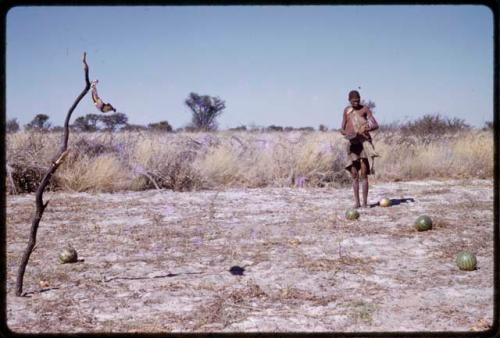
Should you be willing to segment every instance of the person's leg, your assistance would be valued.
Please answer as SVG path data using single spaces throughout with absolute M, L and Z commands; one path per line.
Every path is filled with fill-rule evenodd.
M 362 191 L 363 202 L 363 206 L 366 207 L 367 205 L 368 192 L 369 188 L 368 181 L 368 166 L 367 159 L 364 158 L 360 160 L 360 176 Z
M 353 164 L 350 169 L 351 169 L 352 182 L 354 197 L 355 203 L 354 207 L 357 208 L 361 206 L 360 204 L 359 193 L 359 179 L 358 168 Z

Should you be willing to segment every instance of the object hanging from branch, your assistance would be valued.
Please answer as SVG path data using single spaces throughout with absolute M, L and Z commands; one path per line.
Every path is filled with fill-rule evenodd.
M 53 175 L 68 153 L 69 123 L 72 113 L 82 99 L 88 92 L 90 90 L 91 84 L 89 80 L 89 68 L 86 61 L 86 52 L 83 56 L 84 71 L 85 87 L 80 94 L 75 100 L 68 112 L 65 120 L 64 131 L 61 148 L 51 161 L 51 164 L 36 191 L 36 210 L 32 222 L 29 240 L 28 244 L 21 259 L 16 280 L 16 296 L 22 296 L 24 275 L 30 256 L 36 245 L 36 239 L 38 227 L 44 212 L 48 204 L 48 201 L 44 203 L 43 200 L 43 192 L 50 182 Z
M 104 103 L 100 97 L 99 97 L 97 92 L 96 85 L 98 82 L 98 80 L 94 80 L 96 81 L 92 81 L 91 85 L 92 91 L 92 99 L 95 105 L 101 112 L 105 113 L 111 111 L 116 112 L 116 109 L 109 103 Z

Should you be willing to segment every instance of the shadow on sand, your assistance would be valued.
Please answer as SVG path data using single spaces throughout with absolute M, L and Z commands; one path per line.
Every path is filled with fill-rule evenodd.
M 390 199 L 391 203 L 391 206 L 398 205 L 402 203 L 415 202 L 414 198 L 404 198 L 400 199 Z M 378 201 L 377 203 L 371 204 L 368 206 L 371 208 L 375 207 L 380 206 L 380 203 Z

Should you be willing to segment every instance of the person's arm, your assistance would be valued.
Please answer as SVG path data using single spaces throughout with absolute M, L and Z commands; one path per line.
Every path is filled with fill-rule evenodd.
M 366 131 L 373 131 L 378 129 L 379 127 L 378 123 L 374 117 L 372 111 L 369 109 L 368 108 L 367 114 L 368 126 L 368 130 Z
M 344 109 L 342 122 L 341 126 L 340 133 L 345 136 L 346 134 L 346 129 L 345 131 L 347 120 L 346 113 L 346 109 L 345 111 Z

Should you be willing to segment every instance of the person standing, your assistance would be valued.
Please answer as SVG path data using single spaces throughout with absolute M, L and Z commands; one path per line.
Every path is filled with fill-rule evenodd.
M 380 156 L 374 150 L 371 136 L 369 132 L 378 129 L 378 124 L 373 115 L 373 112 L 366 106 L 361 104 L 361 98 L 358 91 L 353 90 L 348 93 L 348 99 L 351 105 L 344 109 L 341 130 L 341 134 L 345 136 L 349 141 L 347 152 L 348 154 L 348 162 L 345 169 L 349 171 L 353 181 L 352 185 L 354 194 L 355 208 L 361 207 L 359 195 L 359 184 L 361 183 L 363 202 L 363 207 L 367 207 L 368 192 L 369 188 L 368 179 L 368 175 L 373 174 L 373 158 Z M 370 165 L 369 158 L 372 160 L 372 165 Z

